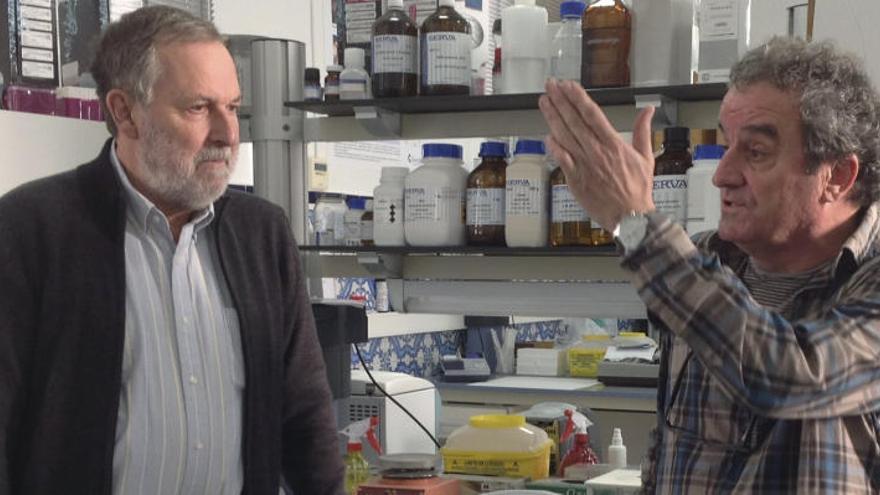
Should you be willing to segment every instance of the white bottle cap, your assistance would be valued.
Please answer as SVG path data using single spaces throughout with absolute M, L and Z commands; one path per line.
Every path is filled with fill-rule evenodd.
M 344 53 L 345 68 L 364 68 L 365 64 L 365 54 L 363 48 L 350 47 L 352 48 L 345 48 Z
M 327 72 L 332 72 L 330 71 L 337 72 L 341 72 L 344 68 L 343 66 L 334 64 L 335 65 L 330 65 L 326 67 Z
M 387 0 L 387 8 L 388 10 L 393 9 L 402 10 L 403 8 L 403 0 Z
M 454 0 L 439 0 L 438 7 L 450 7 L 454 8 L 455 4 Z

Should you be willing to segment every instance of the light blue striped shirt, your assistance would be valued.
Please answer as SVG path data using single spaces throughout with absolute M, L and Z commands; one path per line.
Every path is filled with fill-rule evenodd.
M 244 370 L 238 318 L 220 267 L 212 230 L 208 227 L 214 216 L 213 205 L 198 213 L 182 228 L 178 243 L 174 242 L 169 223 L 163 213 L 132 186 L 117 157 L 114 143 L 110 158 L 124 186 L 127 203 L 125 234 L 126 282 L 126 317 L 122 380 L 113 465 L 113 494 L 240 494 L 243 484 L 242 446 Z

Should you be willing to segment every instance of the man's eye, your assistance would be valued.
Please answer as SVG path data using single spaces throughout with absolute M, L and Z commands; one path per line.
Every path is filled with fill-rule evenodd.
M 205 104 L 195 104 L 197 105 L 193 105 L 188 109 L 192 112 L 197 113 L 201 113 L 207 110 L 208 106 Z

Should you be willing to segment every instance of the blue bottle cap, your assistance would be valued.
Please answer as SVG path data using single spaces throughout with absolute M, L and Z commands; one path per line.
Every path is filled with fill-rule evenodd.
M 523 154 L 533 154 L 544 155 L 545 153 L 544 141 L 524 139 L 517 141 L 514 155 Z
M 695 147 L 693 159 L 696 160 L 704 160 L 721 159 L 725 151 L 724 147 L 720 145 L 708 144 L 700 144 Z
M 462 151 L 462 147 L 459 145 L 440 143 L 428 143 L 423 145 L 423 158 L 447 158 L 462 159 L 463 152 Z
M 506 143 L 500 142 L 496 142 L 489 141 L 482 143 L 480 147 L 479 156 L 484 157 L 505 157 L 508 155 L 507 151 L 507 147 Z
M 365 197 L 355 196 L 350 196 L 346 198 L 346 203 L 349 209 L 358 209 L 362 210 L 365 209 L 366 199 Z
M 585 10 L 586 6 L 583 1 L 573 0 L 568 0 L 570 1 L 565 1 L 560 4 L 560 17 L 564 18 L 569 17 L 581 17 Z

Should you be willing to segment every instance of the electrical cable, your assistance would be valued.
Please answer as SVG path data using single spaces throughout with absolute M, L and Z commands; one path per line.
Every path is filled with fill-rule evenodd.
M 367 366 L 359 348 L 356 343 L 352 343 L 362 367 L 373 384 L 383 395 L 389 399 L 411 418 L 431 440 L 435 444 L 438 449 L 442 448 L 438 441 L 420 421 L 408 410 L 393 397 L 384 390 L 374 378 Z

